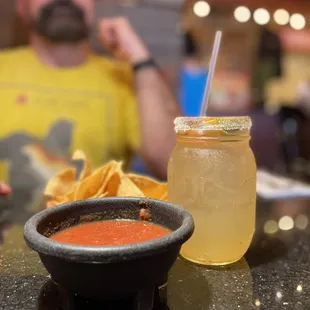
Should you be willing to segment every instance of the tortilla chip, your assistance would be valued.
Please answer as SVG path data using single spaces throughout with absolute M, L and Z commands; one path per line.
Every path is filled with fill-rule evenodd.
M 52 200 L 51 200 L 47 202 L 47 208 L 51 208 L 56 206 L 58 203 L 56 201 Z
M 140 189 L 147 198 L 160 199 L 162 198 L 160 197 L 166 197 L 168 192 L 168 187 L 167 183 L 161 183 L 156 181 L 151 178 L 134 174 L 128 174 L 128 176 L 133 183 Z
M 109 163 L 98 169 L 91 175 L 85 179 L 80 181 L 75 193 L 75 197 L 74 200 L 81 200 L 89 198 L 96 196 L 100 196 L 101 194 L 108 193 L 108 195 L 113 196 L 116 194 L 117 188 L 120 182 L 120 174 L 122 173 L 120 168 L 121 164 L 114 161 L 109 162 Z
M 49 181 L 45 190 L 45 195 L 52 197 L 65 195 L 67 193 L 71 191 L 75 182 L 76 174 L 76 169 L 74 168 L 68 168 L 54 177 Z
M 52 200 L 58 204 L 62 202 L 62 201 L 66 199 L 66 196 L 64 195 L 60 196 L 56 196 L 52 197 Z
M 73 185 L 72 189 L 66 196 L 69 202 L 70 201 L 74 201 L 77 189 L 80 183 L 81 182 L 77 182 Z
M 47 203 L 47 208 L 59 205 L 70 202 L 71 200 L 67 197 L 69 196 L 65 195 L 63 196 L 58 196 L 54 197 L 50 200 Z
M 164 195 L 157 199 L 164 201 L 168 201 L 168 190 Z
M 144 197 L 144 195 L 142 191 L 134 184 L 128 176 L 124 175 L 121 179 L 121 182 L 118 188 L 117 192 L 117 196 L 122 197 Z
M 80 150 L 76 150 L 78 151 L 75 151 L 72 157 L 72 160 L 82 160 L 83 162 L 83 169 L 81 172 L 80 177 L 79 175 L 79 180 L 83 180 L 89 176 L 91 175 L 91 164 L 89 160 L 87 158 L 84 152 Z
M 144 197 L 163 200 L 168 200 L 168 189 L 167 184 L 158 182 L 150 178 L 134 174 L 124 174 L 122 170 L 122 162 L 111 161 L 91 173 L 91 164 L 83 152 L 79 150 L 74 153 L 72 160 L 82 160 L 85 164 L 78 180 L 76 180 L 76 168 L 69 168 L 59 174 L 50 180 L 44 194 L 48 195 L 50 200 L 47 203 L 47 209 L 64 203 L 92 198 L 99 198 L 119 196 L 122 197 Z
M 117 194 L 118 188 L 121 182 L 122 173 L 119 171 L 115 170 L 113 173 L 112 171 L 109 177 L 109 180 L 104 188 L 104 189 L 108 194 L 108 196 L 117 196 Z
M 75 196 L 74 200 L 81 200 L 89 198 L 95 195 L 98 191 L 101 185 L 104 180 L 104 172 L 105 168 L 103 167 L 95 173 L 84 179 L 83 181 L 79 182 L 79 184 L 75 192 Z
M 107 197 L 108 193 L 105 193 L 101 195 L 96 198 L 102 198 Z
M 53 200 L 59 204 L 61 204 L 66 203 L 71 201 L 68 196 L 69 195 L 66 195 L 62 196 L 58 196 L 53 198 Z
M 107 197 L 108 193 L 103 193 L 105 194 L 97 194 L 90 198 L 102 198 Z
M 117 189 L 120 183 L 121 178 L 123 174 L 121 167 L 122 163 L 121 163 L 114 161 L 111 161 L 103 167 L 107 167 L 106 174 L 104 180 L 98 192 L 98 194 L 99 194 L 107 193 L 107 196 L 116 196 L 117 193 Z

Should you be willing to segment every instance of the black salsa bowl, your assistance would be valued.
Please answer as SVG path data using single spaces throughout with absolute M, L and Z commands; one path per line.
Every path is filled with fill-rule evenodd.
M 24 228 L 24 238 L 29 247 L 38 252 L 43 264 L 51 276 L 52 280 L 66 290 L 86 297 L 100 299 L 114 299 L 139 294 L 147 294 L 152 295 L 155 287 L 162 284 L 179 253 L 182 244 L 190 238 L 194 230 L 194 222 L 192 216 L 185 210 L 173 204 L 157 200 L 137 198 L 124 198 L 117 197 L 78 201 L 45 210 L 33 216 L 26 224 Z M 136 220 L 140 219 L 139 215 L 142 208 L 146 209 L 150 213 L 152 223 L 158 224 L 171 230 L 169 235 L 146 242 L 117 246 L 105 246 L 101 247 L 72 245 L 53 241 L 49 237 L 62 230 L 79 224 L 94 221 L 118 219 L 129 219 Z

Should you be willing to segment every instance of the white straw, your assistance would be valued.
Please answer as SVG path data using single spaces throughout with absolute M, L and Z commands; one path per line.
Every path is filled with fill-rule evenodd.
M 208 104 L 210 96 L 211 87 L 213 79 L 215 69 L 218 55 L 221 41 L 222 33 L 221 31 L 217 31 L 215 37 L 212 54 L 209 65 L 209 69 L 208 73 L 207 80 L 204 92 L 203 100 L 201 109 L 200 116 L 206 116 L 207 112 Z

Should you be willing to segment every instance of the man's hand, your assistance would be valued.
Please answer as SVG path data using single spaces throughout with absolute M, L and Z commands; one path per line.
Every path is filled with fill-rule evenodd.
M 11 188 L 7 185 L 1 182 L 0 183 L 0 196 L 5 196 L 11 194 Z
M 110 18 L 101 20 L 99 26 L 99 36 L 104 45 L 105 48 L 113 54 L 113 56 L 119 59 L 128 61 L 132 64 L 148 59 L 150 57 L 150 53 L 145 45 L 142 40 L 135 31 L 126 18 L 120 17 L 115 18 Z

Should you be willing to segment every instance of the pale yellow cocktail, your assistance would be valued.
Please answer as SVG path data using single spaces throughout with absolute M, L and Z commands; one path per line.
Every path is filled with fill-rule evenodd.
M 195 231 L 193 237 L 183 246 L 181 253 L 186 259 L 199 263 L 209 265 L 222 265 L 232 263 L 239 260 L 246 252 L 252 239 L 255 227 L 256 183 L 256 166 L 253 154 L 249 146 L 251 121 L 249 117 L 229 118 L 188 118 L 184 117 L 176 119 L 175 126 L 177 137 L 177 143 L 170 160 L 168 171 L 169 201 L 180 205 L 187 209 L 193 216 L 195 221 Z

